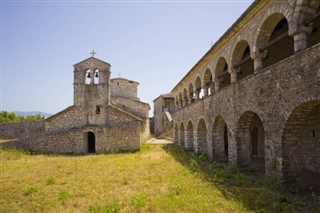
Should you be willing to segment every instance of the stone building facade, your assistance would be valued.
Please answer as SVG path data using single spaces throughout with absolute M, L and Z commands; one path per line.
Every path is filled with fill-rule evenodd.
M 305 182 L 312 177 L 316 181 L 320 179 L 320 29 L 320 0 L 256 0 L 230 28 L 191 69 L 171 91 L 174 95 L 175 105 L 175 110 L 173 114 L 174 132 L 174 142 L 196 153 L 206 152 L 215 161 L 236 164 L 242 167 L 280 177 L 285 181 Z M 320 187 L 320 181 L 309 183 Z
M 170 115 L 174 112 L 175 108 L 174 101 L 174 96 L 171 92 L 167 94 L 163 94 L 159 96 L 153 101 L 154 103 L 154 115 L 153 119 L 154 131 L 156 137 L 173 137 L 173 133 L 172 129 L 173 129 L 172 115 Z
M 140 149 L 141 140 L 149 134 L 149 119 L 148 112 L 150 108 L 149 105 L 140 101 L 137 95 L 137 91 L 138 83 L 124 79 L 110 79 L 110 64 L 93 57 L 91 57 L 83 61 L 74 65 L 74 104 L 62 111 L 42 121 L 31 123 L 21 123 L 1 124 L 1 138 L 18 138 L 18 140 L 4 144 L 4 146 L 41 152 L 50 153 L 72 153 L 76 154 L 95 153 L 105 153 L 121 151 L 132 151 Z

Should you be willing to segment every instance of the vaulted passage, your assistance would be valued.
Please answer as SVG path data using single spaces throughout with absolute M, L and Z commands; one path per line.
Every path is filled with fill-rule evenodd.
M 181 123 L 179 131 L 179 137 L 180 141 L 179 139 L 179 144 L 184 147 L 185 145 L 185 130 L 184 125 L 185 124 Z
M 314 45 L 319 43 L 320 41 L 320 16 L 317 17 L 309 23 L 309 26 L 311 26 L 311 33 L 307 34 L 307 41 L 308 47 L 310 47 Z M 320 11 L 320 5 L 316 12 L 317 15 Z
M 258 44 L 259 50 L 263 56 L 263 67 L 267 67 L 280 61 L 294 54 L 294 42 L 293 37 L 288 35 L 288 21 L 282 14 L 276 13 L 267 18 L 262 27 L 260 31 L 260 34 L 258 38 Z
M 204 120 L 202 118 L 198 123 L 197 132 L 196 145 L 195 149 L 196 153 L 207 153 L 207 128 Z
M 219 116 L 215 119 L 212 132 L 213 146 L 212 155 L 213 153 L 213 159 L 219 162 L 228 162 L 228 129 L 226 124 L 224 120 L 221 116 Z
M 216 86 L 215 91 L 219 91 L 218 90 L 223 88 L 231 84 L 231 77 L 229 72 L 228 71 L 228 65 L 225 58 L 222 57 L 220 58 L 219 59 L 216 67 L 215 88 Z
M 240 80 L 254 73 L 254 63 L 250 55 L 250 48 L 247 42 L 243 40 L 239 42 L 236 47 L 233 54 L 233 63 L 237 73 L 237 80 Z
M 249 168 L 251 170 L 257 171 L 263 173 L 265 172 L 265 137 L 263 124 L 261 120 L 258 115 L 250 111 L 243 113 L 238 122 L 236 134 L 238 159 L 238 163 L 240 166 Z
M 193 151 L 194 151 L 194 135 L 193 137 L 194 133 L 193 126 L 191 121 L 189 121 L 187 126 L 186 133 L 186 141 L 185 146 L 186 150 Z
M 294 181 L 305 187 L 312 186 L 320 189 L 320 117 L 320 100 L 316 101 L 309 101 L 295 108 L 290 115 L 285 125 L 283 132 L 283 141 L 282 145 L 283 159 L 283 179 L 289 182 Z
M 95 139 L 95 135 L 94 133 L 90 131 L 89 133 L 88 131 L 87 137 L 88 153 L 95 153 L 96 151 Z

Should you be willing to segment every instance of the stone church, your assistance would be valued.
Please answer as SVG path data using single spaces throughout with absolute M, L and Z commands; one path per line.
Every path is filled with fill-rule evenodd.
M 111 74 L 110 69 L 111 65 L 93 56 L 74 65 L 74 104 L 62 111 L 42 121 L 0 124 L 1 138 L 17 138 L 17 140 L 5 144 L 5 146 L 45 153 L 71 153 L 75 154 L 96 153 L 106 153 L 122 151 L 134 151 L 140 149 L 141 141 L 149 135 L 149 112 L 150 108 L 149 104 L 140 101 L 137 95 L 137 91 L 139 83 L 123 78 L 118 78 L 110 79 Z

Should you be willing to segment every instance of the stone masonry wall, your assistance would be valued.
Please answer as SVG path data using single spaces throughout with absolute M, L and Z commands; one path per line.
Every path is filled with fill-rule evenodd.
M 215 159 L 213 148 L 212 133 L 215 120 L 219 115 L 224 119 L 228 127 L 229 157 L 229 162 L 238 163 L 239 148 L 237 131 L 239 118 L 246 112 L 253 112 L 261 119 L 265 132 L 265 151 L 266 169 L 268 174 L 277 174 L 281 176 L 282 172 L 282 163 L 283 159 L 282 150 L 282 132 L 288 117 L 294 108 L 310 100 L 320 100 L 320 45 L 317 45 L 290 57 L 278 63 L 260 70 L 259 72 L 245 78 L 211 95 L 177 110 L 174 116 L 174 121 L 179 127 L 182 122 L 186 126 L 190 120 L 195 130 L 200 119 L 204 119 L 207 127 L 208 133 L 207 141 L 208 145 L 208 152 L 211 157 Z
M 0 138 L 5 139 L 23 138 L 41 134 L 45 131 L 45 125 L 44 121 L 27 121 L 23 122 L 4 123 L 0 123 Z
M 124 110 L 128 110 L 132 112 L 140 117 L 144 118 L 148 118 L 149 107 L 148 104 L 138 101 L 137 100 L 123 97 L 112 97 L 111 102 L 115 105 Z
M 123 151 L 133 151 L 140 150 L 140 141 L 141 143 L 140 135 L 141 137 L 140 130 L 140 121 L 132 121 L 125 124 L 126 125 L 118 124 L 110 125 L 105 128 L 96 128 L 96 149 L 97 153 L 107 153 Z
M 100 127 L 90 127 L 75 129 L 67 131 L 35 136 L 1 144 L 1 146 L 8 148 L 13 148 L 32 151 L 40 153 L 69 154 L 87 154 L 87 138 L 85 138 L 85 133 L 90 131 L 95 134 L 96 142 L 96 153 L 107 153 L 123 151 L 135 151 L 140 149 L 140 121 L 132 121 L 125 124 L 119 124 L 107 125 Z
M 73 105 L 53 116 L 45 120 L 46 130 L 49 132 L 55 132 L 64 131 L 71 128 L 76 127 L 80 127 L 86 124 L 87 122 L 87 117 L 85 111 L 82 107 L 76 106 Z

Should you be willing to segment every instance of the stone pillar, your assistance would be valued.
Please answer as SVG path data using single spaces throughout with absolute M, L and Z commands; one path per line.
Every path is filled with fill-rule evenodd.
M 295 53 L 299 52 L 307 48 L 307 36 L 306 32 L 299 32 L 295 34 L 294 33 L 293 39 L 294 37 L 294 49 Z
M 215 86 L 213 82 L 210 84 L 210 89 L 212 95 L 215 91 Z
M 192 102 L 193 95 L 189 95 L 188 100 L 188 104 L 191 104 Z
M 237 147 L 236 134 L 235 135 L 236 129 L 228 126 L 228 158 L 229 163 L 234 164 L 236 165 L 238 160 L 238 151 Z
M 199 140 L 198 142 L 199 138 L 198 140 L 198 136 L 197 132 L 198 134 L 197 130 L 194 130 L 194 152 L 198 154 L 200 153 Z
M 256 73 L 261 69 L 263 68 L 263 54 L 261 53 L 257 50 L 257 52 L 253 52 L 251 55 L 251 57 L 254 61 L 254 72 Z
M 216 79 L 215 84 L 215 92 L 218 92 L 220 89 L 220 83 L 219 79 Z
M 196 87 L 194 90 L 195 98 L 195 100 L 199 100 L 199 97 L 200 91 L 197 91 Z
M 204 97 L 208 96 L 208 91 L 209 87 L 204 83 L 202 86 L 202 87 L 204 91 Z
M 231 79 L 231 83 L 233 83 L 237 82 L 237 69 L 233 68 L 233 64 L 232 66 L 230 66 L 228 71 L 230 74 Z
M 90 68 L 90 78 L 91 76 L 90 80 L 91 78 L 90 84 L 94 84 L 94 73 L 95 75 L 94 70 L 91 70 Z

